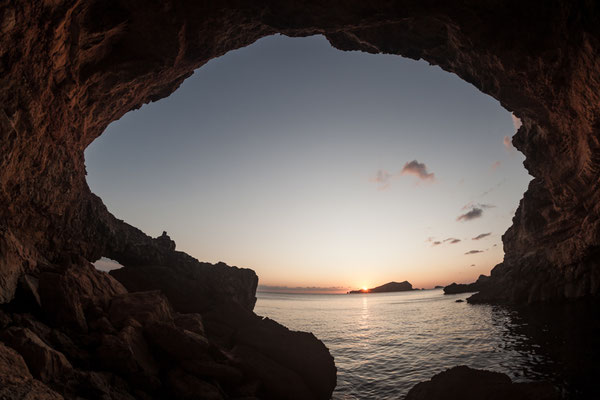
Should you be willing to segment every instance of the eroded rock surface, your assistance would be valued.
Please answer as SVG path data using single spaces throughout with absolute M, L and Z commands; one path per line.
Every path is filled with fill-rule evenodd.
M 600 290 L 600 187 L 597 183 L 600 176 L 600 39 L 599 6 L 593 1 L 518 2 L 452 1 L 435 3 L 416 1 L 262 1 L 240 2 L 60 0 L 0 2 L 0 296 L 2 329 L 28 329 L 53 350 L 64 355 L 73 368 L 64 378 L 51 382 L 46 397 L 55 389 L 67 397 L 130 399 L 173 393 L 184 399 L 193 395 L 189 388 L 203 388 L 213 396 L 280 395 L 285 388 L 325 399 L 336 380 L 331 356 L 315 338 L 287 331 L 252 314 L 257 278 L 252 271 L 202 263 L 177 250 L 167 235 L 154 239 L 110 214 L 99 198 L 91 193 L 85 181 L 84 150 L 111 122 L 146 103 L 168 96 L 197 68 L 228 51 L 251 44 L 263 36 L 280 33 L 292 36 L 323 34 L 337 49 L 396 54 L 427 61 L 455 74 L 496 99 L 523 122 L 512 143 L 526 155 L 525 168 L 534 177 L 504 238 L 505 260 L 493 269 L 490 284 L 470 301 L 537 302 L 597 295 Z M 132 291 L 162 290 L 174 312 L 200 314 L 208 343 L 207 357 L 185 367 L 176 352 L 161 346 L 145 321 L 119 319 L 116 327 L 111 319 L 110 304 L 114 298 L 125 295 L 125 287 Z M 89 262 L 104 256 L 119 261 L 126 269 L 111 276 L 95 272 Z M 304 345 L 323 375 L 315 378 L 298 357 Z M 136 364 L 121 372 L 108 366 L 124 354 L 132 354 Z M 14 371 L 32 392 L 45 390 L 22 368 Z M 256 332 L 282 332 L 272 347 L 256 341 Z M 178 331 L 200 333 L 178 324 L 175 318 L 156 321 Z M 110 349 L 105 360 L 96 355 L 99 347 Z M 274 370 L 282 371 L 279 381 L 268 378 Z

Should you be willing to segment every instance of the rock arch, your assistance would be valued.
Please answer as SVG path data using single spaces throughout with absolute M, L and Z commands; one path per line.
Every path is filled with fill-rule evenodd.
M 38 279 L 40 292 L 49 278 L 67 286 L 83 279 L 73 270 L 105 255 L 131 268 L 150 265 L 171 268 L 184 265 L 209 271 L 201 280 L 208 296 L 217 302 L 252 310 L 257 277 L 250 271 L 203 265 L 185 254 L 174 251 L 168 238 L 153 239 L 110 214 L 99 198 L 90 192 L 85 180 L 84 149 L 103 132 L 107 125 L 131 110 L 169 95 L 194 71 L 209 60 L 268 35 L 279 33 L 291 36 L 322 34 L 338 49 L 389 53 L 427 61 L 455 74 L 496 99 L 523 122 L 512 143 L 526 155 L 525 167 L 534 177 L 517 210 L 511 227 L 504 236 L 505 261 L 493 269 L 490 286 L 472 301 L 534 302 L 597 295 L 600 290 L 600 208 L 598 179 L 600 175 L 600 49 L 599 6 L 593 1 L 518 2 L 446 1 L 273 1 L 269 0 L 213 2 L 175 1 L 44 0 L 0 3 L 0 221 L 0 304 L 12 301 L 19 286 L 36 293 L 38 285 L 24 275 Z M 102 299 L 121 293 L 115 282 L 87 280 L 91 284 L 75 296 Z M 85 319 L 74 305 L 65 300 L 52 309 L 59 324 L 70 322 L 81 328 Z M 72 321 L 61 316 L 72 305 Z
M 77 255 L 93 261 L 103 254 L 119 255 L 127 241 L 150 243 L 145 235 L 113 217 L 86 186 L 83 150 L 114 120 L 130 110 L 169 95 L 196 68 L 227 51 L 247 45 L 264 36 L 279 33 L 297 37 L 321 33 L 338 49 L 391 53 L 417 59 L 422 58 L 460 76 L 497 100 L 524 122 L 512 143 L 526 155 L 525 167 L 535 177 L 519 206 L 512 226 L 504 236 L 505 261 L 492 271 L 497 290 L 479 297 L 513 301 L 533 301 L 598 294 L 600 284 L 596 253 L 600 240 L 597 180 L 600 172 L 598 108 L 600 104 L 598 90 L 599 75 L 597 7 L 593 2 L 485 3 L 474 1 L 460 4 L 407 1 L 397 4 L 375 1 L 366 6 L 364 2 L 217 2 L 199 5 L 191 1 L 171 1 L 150 5 L 143 1 L 121 2 L 96 0 L 91 2 L 55 1 L 1 5 L 2 30 L 0 140 L 1 211 L 0 299 L 10 301 L 18 276 L 41 263 L 54 262 Z

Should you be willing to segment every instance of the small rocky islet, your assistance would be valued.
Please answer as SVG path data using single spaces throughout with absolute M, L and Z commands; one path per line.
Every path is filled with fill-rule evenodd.
M 393 281 L 374 288 L 367 289 L 363 289 L 348 291 L 347 294 L 353 294 L 376 293 L 399 292 L 407 291 L 418 290 L 420 289 L 413 289 L 412 285 L 408 281 L 398 282 L 393 282 Z

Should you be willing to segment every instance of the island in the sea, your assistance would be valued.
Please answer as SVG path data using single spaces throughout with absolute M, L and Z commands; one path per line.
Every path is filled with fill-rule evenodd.
M 364 288 L 359 290 L 355 290 L 347 292 L 347 294 L 375 293 L 394 292 L 406 291 L 410 291 L 414 290 L 411 284 L 407 281 L 399 282 L 390 282 L 380 286 L 374 288 L 366 289 Z

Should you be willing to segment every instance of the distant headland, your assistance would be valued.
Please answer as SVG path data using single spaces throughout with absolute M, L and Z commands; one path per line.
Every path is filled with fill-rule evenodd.
M 413 289 L 412 285 L 408 281 L 404 281 L 399 283 L 397 282 L 390 282 L 380 286 L 374 288 L 366 289 L 355 290 L 347 292 L 347 294 L 375 293 L 394 292 L 406 291 L 419 290 L 417 289 Z

